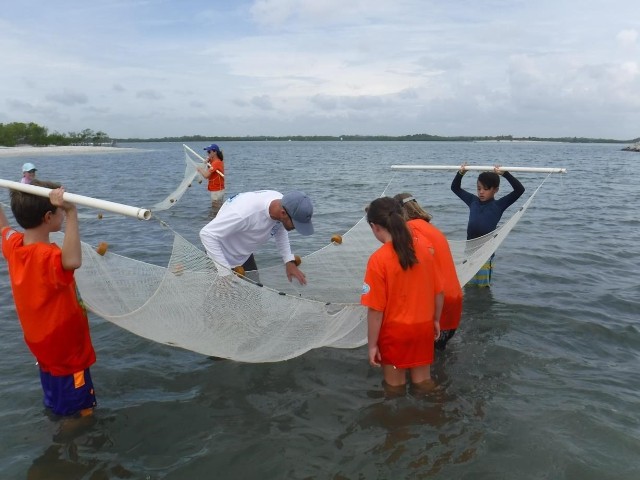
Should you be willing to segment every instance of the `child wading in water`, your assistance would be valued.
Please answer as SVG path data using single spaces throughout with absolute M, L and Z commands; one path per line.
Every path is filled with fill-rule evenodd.
M 382 368 L 386 393 L 405 393 L 407 369 L 410 374 L 412 385 L 423 392 L 431 386 L 430 366 L 434 357 L 434 340 L 440 333 L 439 320 L 443 304 L 443 285 L 435 263 L 432 246 L 425 238 L 412 236 L 404 220 L 402 210 L 398 202 L 388 196 L 372 201 L 367 210 L 367 219 L 376 238 L 383 244 L 368 260 L 361 299 L 361 304 L 368 307 L 368 356 L 370 365 Z
M 461 188 L 461 181 L 467 170 L 467 164 L 463 163 L 452 182 L 451 189 L 456 195 L 466 203 L 470 210 L 467 231 L 467 240 L 474 239 L 485 235 L 495 230 L 503 213 L 507 208 L 518 200 L 525 190 L 523 185 L 507 171 L 502 171 L 497 164 L 492 172 L 483 172 L 479 174 L 477 181 L 477 196 Z M 481 287 L 490 287 L 494 254 L 489 259 L 467 285 L 473 285 Z M 504 176 L 513 188 L 512 192 L 498 200 L 494 198 L 499 189 L 500 175 Z
M 73 272 L 81 266 L 82 257 L 77 208 L 63 199 L 64 189 L 55 183 L 33 180 L 32 185 L 53 189 L 47 198 L 12 190 L 10 194 L 12 211 L 17 222 L 24 230 L 24 234 L 12 229 L 4 212 L 0 206 L 0 229 L 2 253 L 7 261 L 13 296 L 19 321 L 24 333 L 24 340 L 38 362 L 40 380 L 44 395 L 44 405 L 57 415 L 91 414 L 96 404 L 96 400 L 89 367 L 95 362 L 96 358 L 90 337 L 87 313 L 79 297 Z M 61 247 L 51 242 L 49 235 L 62 229 L 63 222 L 66 222 L 64 239 Z
M 463 293 L 458 278 L 454 261 L 447 238 L 440 230 L 430 223 L 432 216 L 422 208 L 415 198 L 409 193 L 400 193 L 393 198 L 400 202 L 408 226 L 414 235 L 423 235 L 433 246 L 436 263 L 443 279 L 444 297 L 444 303 L 440 323 L 441 332 L 435 343 L 435 349 L 444 350 L 448 341 L 453 337 L 460 323 L 463 301 Z
M 198 166 L 197 170 L 205 179 L 209 179 L 207 187 L 211 197 L 212 217 L 216 216 L 221 207 L 224 202 L 225 194 L 224 159 L 223 153 L 217 144 L 212 144 L 204 149 L 208 155 L 206 168 Z

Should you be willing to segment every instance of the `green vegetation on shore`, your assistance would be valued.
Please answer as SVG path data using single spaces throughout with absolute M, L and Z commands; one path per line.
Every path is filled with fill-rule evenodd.
M 90 129 L 86 129 L 79 133 L 71 132 L 64 134 L 56 132 L 49 134 L 48 129 L 32 122 L 27 124 L 15 122 L 7 124 L 0 123 L 0 146 L 10 147 L 24 144 L 36 146 L 55 145 L 102 145 L 115 142 L 206 142 L 214 139 L 221 142 L 230 141 L 457 141 L 461 142 L 482 141 L 535 141 L 577 143 L 609 143 L 624 144 L 640 142 L 640 137 L 629 140 L 621 140 L 597 138 L 573 137 L 556 137 L 552 138 L 538 137 L 517 137 L 510 135 L 488 136 L 442 136 L 426 134 L 419 134 L 398 136 L 376 135 L 308 136 L 304 135 L 284 136 L 238 136 L 196 135 L 173 137 L 151 138 L 110 138 L 108 134 L 101 131 L 95 132 Z
M 45 146 L 50 145 L 64 146 L 73 145 L 100 145 L 113 142 L 107 134 L 101 131 L 95 132 L 90 129 L 86 129 L 79 133 L 71 132 L 64 134 L 56 132 L 49 134 L 47 128 L 32 122 L 27 124 L 18 122 L 6 124 L 0 123 L 0 146 L 13 147 L 19 145 Z

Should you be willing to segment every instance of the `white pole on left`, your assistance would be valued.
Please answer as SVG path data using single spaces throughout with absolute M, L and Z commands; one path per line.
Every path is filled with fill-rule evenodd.
M 206 163 L 206 161 L 202 156 L 197 153 L 187 145 L 183 144 L 183 147 L 189 151 L 195 156 L 199 158 L 203 163 Z
M 62 198 L 66 201 L 74 204 L 102 210 L 109 212 L 137 218 L 141 220 L 149 220 L 151 217 L 151 211 L 147 209 L 122 204 L 66 192 Z M 16 190 L 48 198 L 51 191 L 49 188 L 0 179 L 0 187 Z

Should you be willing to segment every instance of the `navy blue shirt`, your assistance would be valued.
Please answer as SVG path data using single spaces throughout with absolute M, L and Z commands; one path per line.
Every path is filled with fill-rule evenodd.
M 502 176 L 509 182 L 513 189 L 509 194 L 497 200 L 493 199 L 483 202 L 475 195 L 461 188 L 461 181 L 463 176 L 458 171 L 451 185 L 451 190 L 468 205 L 470 210 L 467 231 L 467 240 L 480 237 L 489 233 L 496 229 L 498 223 L 504 211 L 517 200 L 524 193 L 525 189 L 521 183 L 508 172 L 504 172 Z

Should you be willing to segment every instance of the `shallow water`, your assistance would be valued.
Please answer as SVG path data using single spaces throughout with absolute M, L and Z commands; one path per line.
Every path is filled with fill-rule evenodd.
M 296 142 L 235 142 L 224 145 L 229 193 L 266 188 L 279 190 L 302 189 L 315 200 L 317 233 L 308 239 L 291 234 L 294 251 L 307 255 L 324 245 L 332 233 L 345 231 L 362 216 L 362 208 L 389 184 L 389 192 L 410 191 L 434 214 L 434 223 L 454 239 L 464 238 L 468 210 L 448 189 L 454 172 L 390 172 L 390 164 L 489 164 L 567 167 L 569 174 L 549 177 L 524 217 L 497 252 L 494 284 L 490 290 L 466 290 L 463 319 L 458 333 L 432 367 L 437 389 L 425 397 L 384 398 L 380 372 L 368 367 L 365 349 L 318 349 L 284 363 L 252 364 L 213 360 L 197 354 L 147 341 L 91 314 L 92 338 L 99 358 L 92 371 L 100 406 L 88 423 L 53 420 L 44 411 L 35 363 L 24 344 L 13 305 L 4 262 L 0 262 L 0 343 L 3 354 L 0 363 L 0 477 L 37 479 L 104 478 L 165 479 L 206 478 L 396 478 L 489 479 L 503 478 L 640 479 L 640 422 L 638 414 L 640 332 L 637 324 L 640 294 L 639 154 L 620 151 L 620 146 L 530 143 Z M 145 207 L 162 199 L 180 180 L 184 169 L 181 144 L 138 144 L 140 152 L 33 158 L 39 177 L 60 181 L 72 192 Z M 113 252 L 163 265 L 170 252 L 169 236 L 158 223 L 121 218 L 106 221 L 82 220 L 82 239 L 92 244 L 107 240 Z M 205 186 L 195 184 L 177 205 L 157 216 L 198 246 L 197 231 L 208 221 L 208 197 Z M 0 159 L 0 178 L 17 179 L 25 157 Z M 530 192 L 544 179 L 539 174 L 517 175 Z M 272 245 L 259 253 L 259 262 L 274 261 Z M 473 190 L 474 181 L 466 177 L 462 186 Z M 7 204 L 7 192 L 0 192 L 0 201 Z

